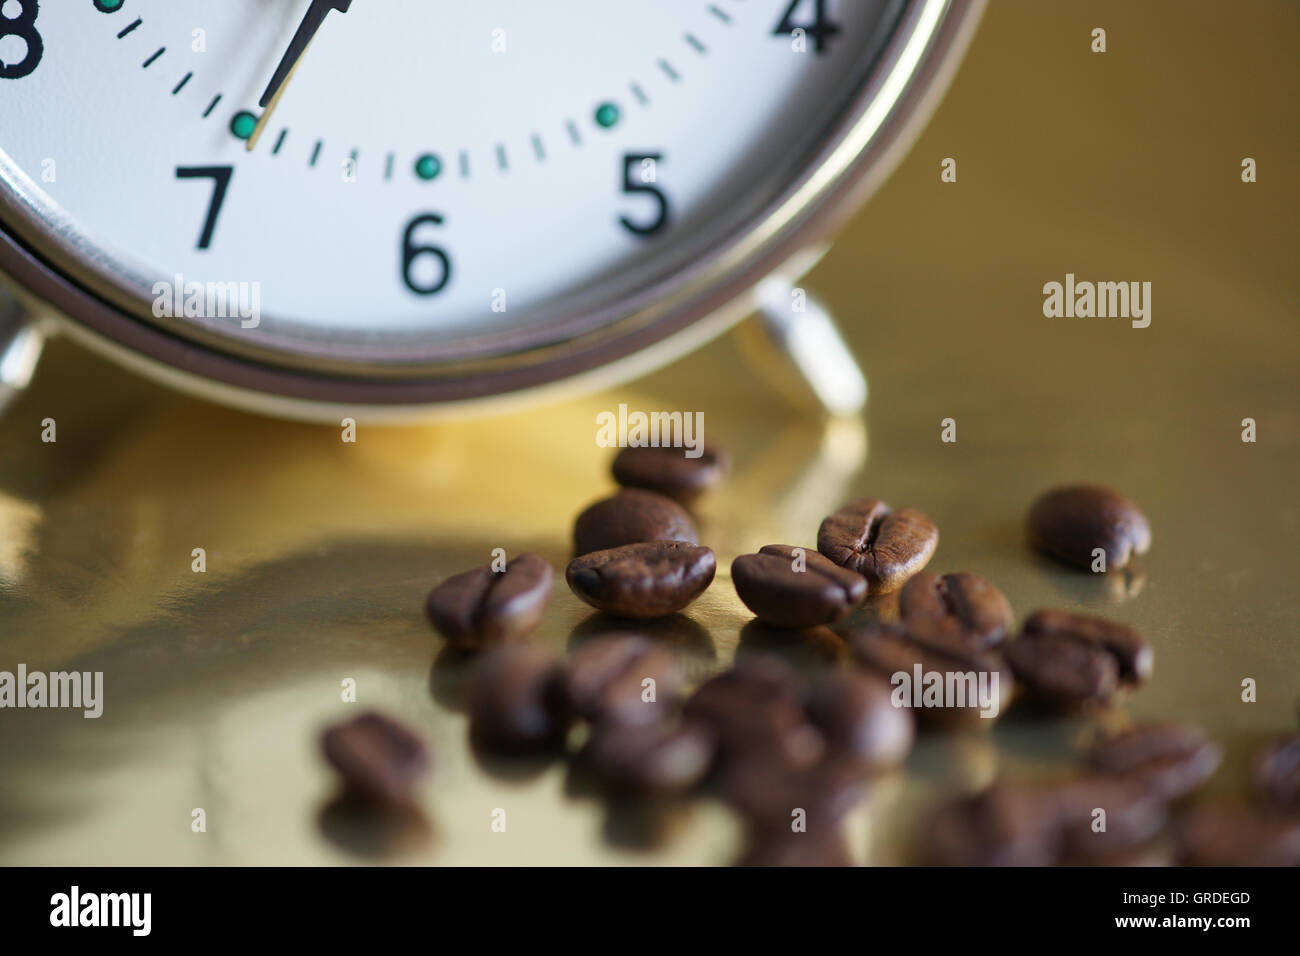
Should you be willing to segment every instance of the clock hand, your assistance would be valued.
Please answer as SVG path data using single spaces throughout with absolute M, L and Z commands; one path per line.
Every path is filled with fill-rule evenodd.
M 316 34 L 331 10 L 347 13 L 353 0 L 313 0 L 290 43 L 258 104 L 264 111 L 246 145 L 247 151 L 252 151 Z

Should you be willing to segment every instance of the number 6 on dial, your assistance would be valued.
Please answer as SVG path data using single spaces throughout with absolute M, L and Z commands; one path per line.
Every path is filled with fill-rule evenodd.
M 415 232 L 421 225 L 441 225 L 444 221 L 442 216 L 435 213 L 426 213 L 413 218 L 405 229 L 402 246 L 403 267 L 402 272 L 404 282 L 411 291 L 424 296 L 433 295 L 442 290 L 449 282 L 451 275 L 451 263 L 444 250 L 436 246 L 420 246 L 415 244 Z M 418 259 L 423 256 L 432 256 L 440 262 L 436 281 L 423 283 L 413 273 L 413 268 Z

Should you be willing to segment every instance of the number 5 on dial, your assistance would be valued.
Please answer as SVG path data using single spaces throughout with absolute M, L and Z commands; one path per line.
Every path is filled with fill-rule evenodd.
M 627 230 L 639 236 L 650 237 L 661 231 L 668 223 L 670 209 L 667 197 L 657 184 L 657 168 L 662 157 L 661 153 L 629 154 L 624 155 L 624 174 L 623 191 L 628 194 L 643 193 L 654 197 L 657 207 L 657 215 L 652 221 L 642 224 L 632 221 L 628 216 L 620 216 L 619 221 Z

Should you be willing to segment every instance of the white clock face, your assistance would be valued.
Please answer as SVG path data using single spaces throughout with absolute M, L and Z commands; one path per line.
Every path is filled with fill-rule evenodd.
M 243 328 L 237 316 L 163 317 L 276 346 L 309 340 L 359 348 L 380 343 L 444 345 L 598 312 L 669 282 L 701 254 L 735 239 L 801 176 L 863 85 L 899 14 L 899 4 L 864 0 L 573 0 L 551 3 L 523 0 L 1 0 L 0 13 L 0 186 L 42 211 L 116 285 L 145 302 L 164 283 L 241 283 L 258 290 L 258 327 Z M 318 9 L 319 26 L 266 120 L 260 102 L 305 17 Z

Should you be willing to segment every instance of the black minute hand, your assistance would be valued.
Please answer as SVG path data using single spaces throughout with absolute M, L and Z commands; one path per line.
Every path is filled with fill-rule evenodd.
M 258 104 L 265 111 L 247 144 L 248 150 L 252 150 L 286 86 L 327 16 L 333 9 L 345 14 L 349 11 L 353 0 L 313 0 L 276 69 Z
M 331 10 L 337 10 L 342 13 L 347 13 L 353 0 L 312 0 L 311 5 L 298 28 L 259 102 L 259 107 L 266 108 L 285 82 L 313 39 Z

